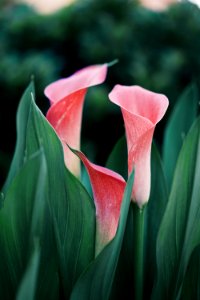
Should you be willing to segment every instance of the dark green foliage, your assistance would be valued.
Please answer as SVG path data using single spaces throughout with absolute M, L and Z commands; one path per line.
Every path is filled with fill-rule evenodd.
M 194 299 L 200 299 L 200 273 L 199 275 L 200 269 L 200 254 L 199 256 L 200 250 L 200 246 L 199 246 L 195 248 L 190 258 L 190 259 L 186 272 L 181 293 L 179 295 L 181 300 Z
M 144 273 L 144 296 L 146 300 L 148 298 L 152 291 L 155 279 L 156 269 L 156 247 L 157 237 L 160 226 L 166 207 L 168 199 L 168 192 L 165 175 L 163 168 L 161 159 L 158 151 L 154 143 L 152 146 L 151 163 L 151 190 L 149 202 L 147 205 L 145 213 L 145 234 L 144 238 L 145 242 L 145 250 Z
M 170 117 L 165 130 L 163 146 L 163 161 L 167 179 L 168 185 L 170 188 L 172 182 L 175 168 L 178 156 L 184 140 L 189 130 L 197 115 L 198 106 L 200 98 L 196 85 L 192 84 L 192 85 L 186 88 L 178 100 Z
M 35 299 L 35 295 L 36 285 L 38 273 L 40 257 L 40 253 L 38 249 L 39 248 L 36 248 L 31 257 L 30 262 L 24 275 L 20 286 L 18 292 L 17 296 L 17 300 L 24 300 L 28 299 L 33 300 Z
M 95 211 L 93 203 L 86 191 L 79 181 L 65 168 L 61 143 L 53 130 L 37 107 L 34 101 L 34 88 L 32 83 L 24 93 L 18 112 L 18 139 L 15 154 L 11 165 L 11 169 L 2 194 L 2 207 L 0 213 L 0 222 L 1 226 L 0 235 L 1 254 L 0 273 L 0 293 L 3 299 L 14 299 L 18 289 L 18 299 L 24 299 L 28 293 L 31 299 L 58 299 L 59 294 L 68 299 L 73 286 L 80 275 L 94 257 L 95 225 Z
M 186 274 L 185 284 L 187 285 L 188 276 L 186 273 L 191 255 L 195 249 L 200 243 L 200 208 L 200 150 L 199 146 L 200 136 L 200 119 L 198 118 L 184 141 L 177 163 L 173 182 L 168 204 L 160 228 L 157 243 L 157 262 L 158 272 L 157 283 L 154 290 L 153 299 L 177 299 L 178 295 L 180 295 L 182 287 L 182 283 Z M 198 256 L 195 256 L 197 261 L 197 265 L 193 267 L 193 272 L 196 272 L 195 268 L 198 268 Z M 192 262 L 189 263 L 192 264 L 194 257 L 193 255 Z M 191 267 L 189 264 L 189 270 Z
M 14 179 L 7 192 L 5 197 L 3 206 L 0 213 L 0 222 L 1 226 L 0 237 L 1 253 L 0 274 L 1 278 L 0 285 L 0 294 L 3 299 L 14 299 L 19 284 L 29 259 L 29 253 L 33 251 L 31 249 L 41 233 L 43 225 L 42 223 L 43 217 L 45 196 L 44 195 L 46 172 L 45 162 L 43 153 L 37 153 L 26 162 L 22 169 Z

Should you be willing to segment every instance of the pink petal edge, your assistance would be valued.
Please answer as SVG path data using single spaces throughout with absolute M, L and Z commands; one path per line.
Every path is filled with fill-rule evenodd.
M 105 81 L 106 76 L 107 72 L 107 64 L 102 64 L 104 65 L 94 65 L 86 67 L 76 72 L 70 76 L 66 78 L 58 80 L 50 84 L 45 88 L 44 92 L 46 96 L 50 101 L 51 104 L 61 100 L 71 94 L 79 90 L 88 88 L 89 87 L 97 85 Z
M 115 172 L 103 167 L 94 164 L 89 161 L 84 154 L 78 151 L 75 151 L 84 164 L 88 172 L 91 182 L 93 193 L 96 209 L 97 230 L 96 239 L 96 254 L 98 254 L 107 243 L 115 236 L 118 225 L 122 200 L 125 187 L 125 181 L 122 176 L 121 176 Z
M 151 123 L 152 125 L 156 125 L 163 117 L 166 111 L 169 104 L 169 100 L 165 95 L 156 93 L 153 92 L 136 85 L 135 86 L 131 86 L 115 85 L 115 86 L 109 95 L 109 99 L 120 107 L 133 115 L 146 119 L 146 121 Z M 133 101 L 135 98 L 138 101 Z M 130 99 L 133 99 L 131 102 Z

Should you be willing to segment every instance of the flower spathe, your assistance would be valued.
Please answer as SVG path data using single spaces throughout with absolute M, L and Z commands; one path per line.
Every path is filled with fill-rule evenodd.
M 107 71 L 107 63 L 102 65 L 95 65 L 87 67 L 75 73 L 71 76 L 67 78 L 58 80 L 47 86 L 45 90 L 45 94 L 50 101 L 51 106 L 48 111 L 46 117 L 57 133 L 63 145 L 65 161 L 65 163 L 68 168 L 74 175 L 79 176 L 80 172 L 80 162 L 76 155 L 70 151 L 66 144 L 75 149 L 80 149 L 80 137 L 82 117 L 83 106 L 86 93 L 89 87 L 103 83 L 106 77 Z
M 83 153 L 79 151 L 73 150 L 83 162 L 86 168 L 90 178 L 96 210 L 96 255 L 100 252 L 105 245 L 115 236 L 118 225 L 122 200 L 125 187 L 125 180 L 117 173 L 106 168 L 102 167 L 90 162 Z
M 137 203 L 140 208 L 148 201 L 150 193 L 150 186 L 151 176 L 150 165 L 151 145 L 156 124 L 162 119 L 167 109 L 169 102 L 166 96 L 152 92 L 138 86 L 128 86 L 116 85 L 109 95 L 110 100 L 114 103 L 120 106 L 123 116 L 125 125 L 128 153 L 128 171 L 131 172 L 133 167 L 135 170 L 135 178 L 133 188 L 132 199 Z

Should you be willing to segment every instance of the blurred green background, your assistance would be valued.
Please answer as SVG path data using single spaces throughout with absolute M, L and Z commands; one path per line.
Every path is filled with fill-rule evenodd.
M 139 5 L 138 1 L 130 0 L 80 0 L 51 15 L 41 15 L 28 6 L 13 3 L 13 1 L 0 0 L 0 96 L 1 100 L 0 119 L 1 138 L 0 143 L 0 185 L 5 179 L 14 149 L 16 136 L 15 121 L 16 111 L 21 95 L 28 84 L 33 74 L 35 78 L 37 103 L 44 113 L 49 108 L 48 100 L 44 97 L 43 92 L 45 86 L 56 79 L 70 75 L 75 71 L 87 65 L 102 63 L 118 59 L 118 63 L 109 69 L 107 80 L 103 85 L 90 89 L 85 103 L 82 134 L 82 149 L 88 156 L 99 164 L 104 164 L 114 144 L 124 131 L 120 110 L 108 101 L 108 93 L 116 83 L 128 85 L 137 84 L 153 91 L 166 94 L 171 102 L 170 111 L 176 100 L 185 87 L 192 82 L 199 83 L 200 73 L 200 9 L 195 5 L 185 1 L 173 5 L 163 12 L 153 12 Z M 162 133 L 165 121 L 162 122 L 156 132 L 157 141 L 162 143 Z

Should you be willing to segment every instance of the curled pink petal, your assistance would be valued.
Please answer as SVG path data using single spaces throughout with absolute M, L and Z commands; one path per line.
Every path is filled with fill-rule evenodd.
M 125 180 L 118 174 L 106 168 L 98 166 L 92 163 L 86 158 L 84 154 L 78 151 L 75 151 L 84 164 L 88 172 L 90 179 L 92 187 L 93 193 L 96 209 L 96 220 L 97 224 L 96 233 L 96 254 L 98 254 L 107 243 L 115 236 L 118 224 L 120 214 L 120 210 L 124 191 L 125 187 Z
M 128 166 L 129 174 L 134 166 L 135 170 L 135 178 L 132 197 L 135 202 L 141 207 L 148 201 L 150 193 L 150 182 L 151 178 L 150 163 L 151 147 L 155 126 L 163 117 L 167 109 L 169 103 L 168 98 L 161 94 L 154 93 L 138 86 L 126 86 L 116 85 L 109 95 L 110 100 L 121 107 L 125 125 L 128 150 Z
M 46 87 L 45 91 L 45 95 L 49 98 L 51 105 L 48 111 L 46 116 L 48 120 L 54 128 L 62 142 L 64 151 L 65 160 L 65 164 L 74 175 L 79 176 L 80 172 L 80 162 L 78 158 L 72 153 L 66 145 L 67 144 L 71 147 L 76 149 L 80 149 L 80 137 L 83 105 L 87 88 L 101 83 L 104 81 L 107 73 L 107 65 L 105 64 L 103 65 L 96 65 L 85 68 L 75 73 L 71 76 L 65 79 L 62 79 L 55 82 Z
M 79 90 L 88 88 L 89 87 L 97 85 L 101 83 L 105 80 L 107 72 L 107 64 L 102 64 L 104 65 L 95 65 L 86 67 L 76 72 L 72 75 L 66 78 L 58 80 L 57 81 L 52 83 L 46 87 L 44 92 L 48 99 L 50 100 L 51 104 L 59 101 L 65 98 L 69 95 Z

